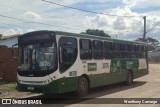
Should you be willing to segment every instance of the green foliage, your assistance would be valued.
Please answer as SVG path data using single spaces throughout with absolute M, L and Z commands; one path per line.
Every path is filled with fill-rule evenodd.
M 81 34 L 87 34 L 99 36 L 106 37 L 112 37 L 110 35 L 105 33 L 103 30 L 95 29 L 87 29 L 86 32 L 81 32 Z
M 153 50 L 157 48 L 160 43 L 158 40 L 150 37 L 147 37 L 144 41 L 143 38 L 138 38 L 134 41 L 145 42 L 150 45 L 148 45 L 149 50 Z

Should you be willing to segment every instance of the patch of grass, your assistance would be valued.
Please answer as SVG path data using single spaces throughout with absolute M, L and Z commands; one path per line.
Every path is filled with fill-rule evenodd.
M 7 92 L 16 92 L 17 91 L 16 88 L 16 83 L 8 83 L 2 82 L 4 83 L 0 83 L 0 94 Z
M 6 90 L 9 91 L 16 91 L 16 84 L 7 84 Z

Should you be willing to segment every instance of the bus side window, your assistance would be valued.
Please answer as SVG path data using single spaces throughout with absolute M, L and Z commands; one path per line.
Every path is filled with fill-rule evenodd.
M 123 48 L 121 43 L 117 43 L 117 56 L 118 58 L 122 58 L 122 52 Z
M 91 40 L 85 39 L 80 39 L 80 59 L 92 59 L 92 45 Z
M 104 44 L 104 58 L 107 59 L 111 59 L 112 57 L 112 42 L 109 42 L 105 41 Z
M 59 41 L 59 51 L 60 55 L 59 53 L 60 65 L 60 71 L 63 72 L 67 70 L 67 69 L 73 65 L 77 57 L 77 40 L 76 38 L 66 37 L 61 37 Z
M 102 41 L 100 41 L 94 40 L 93 43 L 93 58 L 96 59 L 103 59 L 103 45 Z
M 125 58 L 130 58 L 129 47 L 129 45 L 127 44 L 125 44 Z
M 113 53 L 114 57 L 112 58 L 122 58 L 122 44 L 118 43 L 114 42 L 116 43 L 113 43 L 114 47 Z
M 138 58 L 142 58 L 142 46 L 141 45 L 137 45 L 137 48 Z

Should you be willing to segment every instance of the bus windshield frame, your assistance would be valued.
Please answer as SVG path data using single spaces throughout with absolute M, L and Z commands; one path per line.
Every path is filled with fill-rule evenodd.
M 18 40 L 19 44 L 18 43 L 19 51 L 19 57 L 18 70 L 18 74 L 21 76 L 45 76 L 57 70 L 58 66 L 57 53 L 57 46 L 55 34 L 46 32 L 41 33 L 37 32 L 36 35 L 34 31 L 34 34 L 30 33 L 30 34 L 20 36 Z M 48 36 L 48 38 L 40 37 L 44 35 L 42 34 L 46 34 L 43 36 Z M 23 41 L 24 37 L 30 39 Z M 35 36 L 39 36 L 38 39 L 36 39 L 37 37 Z M 31 39 L 30 38 L 34 37 L 34 39 Z

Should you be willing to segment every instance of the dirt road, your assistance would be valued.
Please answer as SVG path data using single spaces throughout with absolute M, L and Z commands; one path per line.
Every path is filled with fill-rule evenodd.
M 133 105 L 127 104 L 91 104 L 91 102 L 95 103 L 99 103 L 98 101 L 101 101 L 101 98 L 160 98 L 160 64 L 150 64 L 149 67 L 149 74 L 145 76 L 134 80 L 134 81 L 133 85 L 129 86 L 126 86 L 122 84 L 118 84 L 101 87 L 90 90 L 90 91 L 87 97 L 84 98 L 94 98 L 92 99 L 83 99 L 83 101 L 81 101 L 71 104 L 64 104 L 67 100 L 72 103 L 75 100 L 73 99 L 67 99 L 67 98 L 59 102 L 61 103 L 54 106 L 58 106 L 77 107 L 81 106 L 79 107 L 107 107 L 105 106 L 114 107 L 152 107 L 160 107 L 160 105 L 154 104 L 148 104 L 150 105 L 144 104 L 131 104 Z M 57 95 L 49 95 L 51 96 L 39 96 L 36 98 L 45 98 L 43 97 L 50 98 L 55 98 L 57 97 Z M 64 97 L 72 97 L 71 93 L 67 94 L 61 95 L 58 95 L 59 96 Z M 53 105 L 46 105 L 46 107 L 53 107 Z M 92 102 L 96 100 L 93 99 L 100 99 L 95 101 L 97 101 L 98 102 Z M 80 103 L 86 103 L 86 104 L 78 104 Z M 89 104 L 87 104 L 88 103 L 89 101 Z M 43 106 L 45 106 L 44 104 Z
M 99 89 L 103 91 L 101 91 L 89 94 L 87 97 L 98 98 L 160 98 L 160 64 L 150 64 L 149 67 L 149 74 L 143 77 L 139 78 L 135 80 L 133 85 L 128 87 L 126 86 L 114 86 L 111 88 L 107 88 L 103 89 L 105 90 Z M 110 104 L 107 106 L 112 107 L 136 107 L 160 107 L 160 105 L 154 104 L 148 104 L 150 105 L 144 104 L 131 104 L 133 105 L 127 104 Z M 106 107 L 106 104 L 90 104 L 87 106 L 98 107 Z M 68 107 L 72 106 L 74 107 L 79 106 L 84 107 L 88 105 L 84 104 L 74 104 L 72 105 L 68 105 Z

